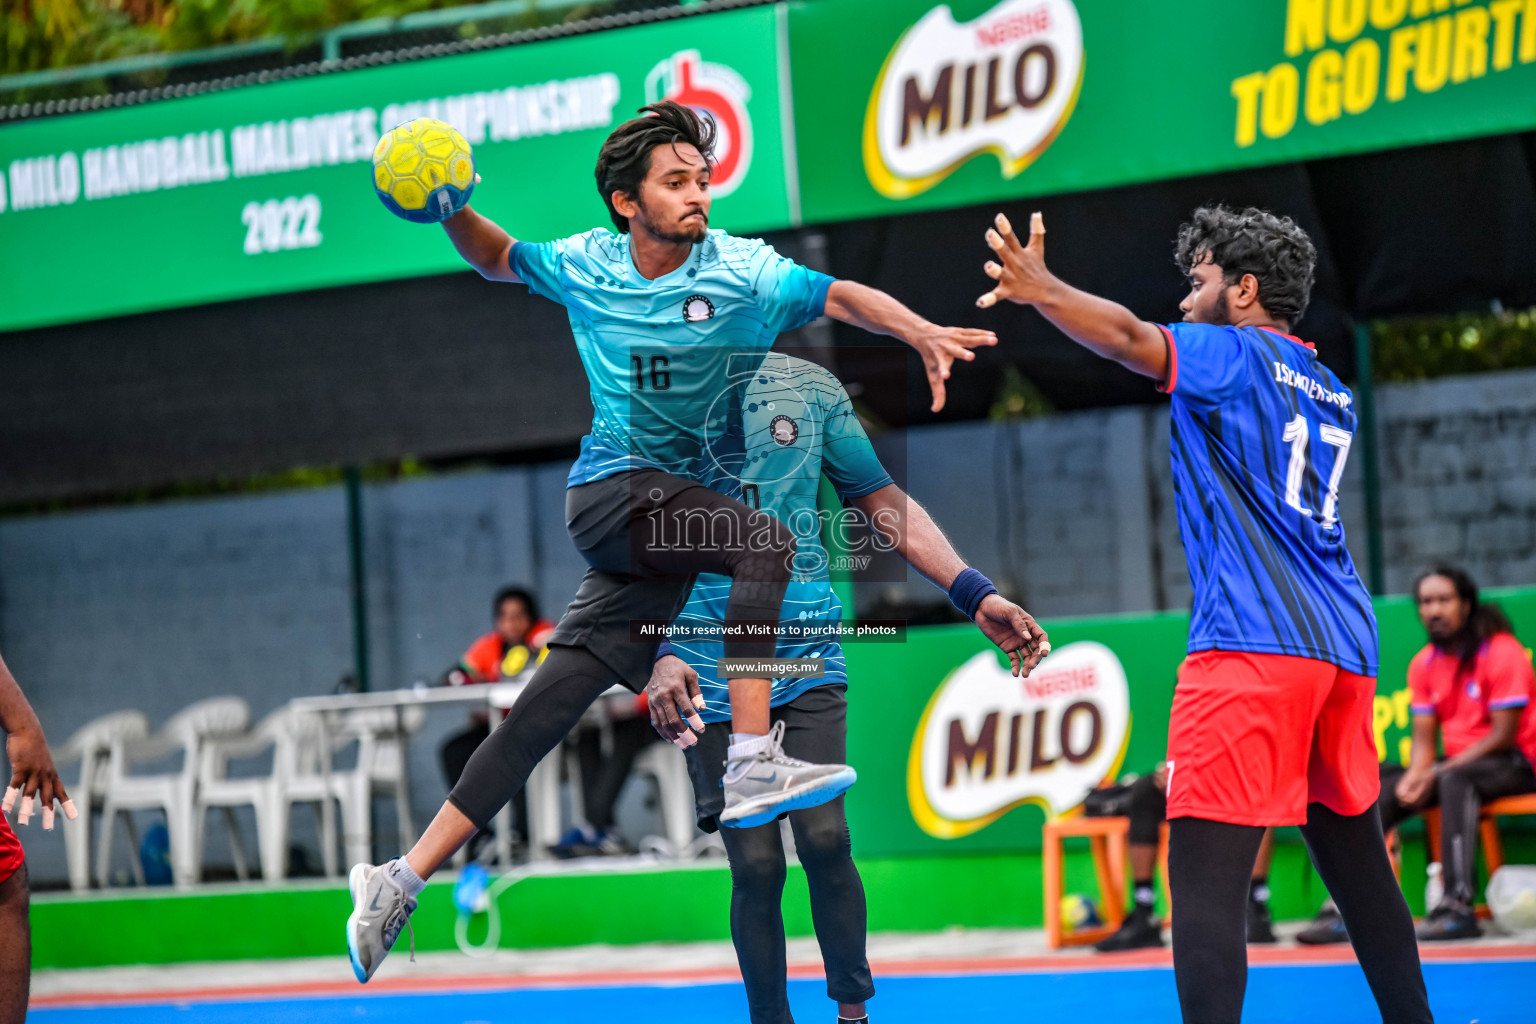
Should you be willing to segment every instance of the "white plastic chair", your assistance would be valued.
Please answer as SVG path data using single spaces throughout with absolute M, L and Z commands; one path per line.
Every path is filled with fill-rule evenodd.
M 207 810 L 221 808 L 229 828 L 236 873 L 241 882 L 249 879 L 241 833 L 233 811 L 237 807 L 250 805 L 255 811 L 259 865 L 264 881 L 275 882 L 286 878 L 291 809 L 296 802 L 313 805 L 318 819 L 322 860 L 327 878 L 337 875 L 335 818 L 329 802 L 337 797 L 336 787 L 322 766 L 328 752 L 322 750 L 323 740 L 319 717 L 283 707 L 266 716 L 247 736 L 210 740 L 198 779 L 194 828 L 196 837 L 195 862 L 201 865 Z M 229 761 L 257 756 L 271 749 L 273 766 L 267 776 L 229 778 Z
M 633 769 L 633 773 L 648 773 L 656 779 L 666 837 L 674 857 L 682 858 L 690 851 L 697 832 L 692 786 L 683 752 L 671 743 L 655 742 L 646 747 L 637 757 Z
M 103 816 L 98 848 L 97 883 L 107 888 L 114 827 L 117 816 L 122 815 L 131 846 L 131 864 L 136 882 L 142 885 L 145 879 L 138 853 L 138 835 L 128 811 L 160 808 L 166 815 L 173 879 L 177 886 L 190 886 L 200 879 L 200 866 L 196 861 L 197 839 L 194 829 L 196 786 L 210 739 L 240 735 L 249 722 L 249 707 L 243 699 L 227 695 L 196 702 L 176 714 L 151 738 L 140 740 L 117 738 L 111 743 L 103 795 Z M 179 753 L 183 756 L 179 771 L 142 775 L 129 774 L 130 765 L 164 760 Z
M 376 794 L 395 798 L 401 850 L 408 849 L 416 840 L 410 809 L 408 748 L 411 737 L 420 730 L 425 720 L 425 710 L 420 707 L 362 709 L 344 713 L 334 731 L 339 740 L 332 749 L 339 751 L 354 741 L 357 745 L 356 767 L 345 771 L 330 770 L 334 791 L 341 806 L 346 863 L 372 862 L 372 801 Z
M 104 775 L 112 743 L 115 739 L 140 740 L 149 734 L 148 720 L 141 712 L 129 710 L 111 713 L 94 719 L 79 729 L 54 751 L 55 764 L 65 764 L 78 759 L 81 767 L 76 781 L 65 788 L 81 814 L 74 821 L 62 819 L 70 886 L 76 892 L 89 888 L 90 821 L 92 813 L 101 808 L 104 794 Z

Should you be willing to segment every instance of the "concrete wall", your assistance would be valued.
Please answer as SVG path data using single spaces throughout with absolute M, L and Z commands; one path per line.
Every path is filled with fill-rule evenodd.
M 1464 565 L 1483 585 L 1515 585 L 1536 582 L 1536 368 L 1391 386 L 1380 390 L 1381 455 L 1386 582 L 1389 591 L 1407 590 L 1415 573 L 1425 562 L 1442 557 Z
M 327 489 L 0 520 L 0 648 L 32 698 L 51 740 L 59 744 L 86 718 L 121 707 L 140 708 L 157 724 L 193 699 L 219 693 L 241 694 L 258 717 L 296 695 L 329 692 L 352 664 L 344 493 Z M 1152 406 L 1077 413 L 1012 424 L 973 423 L 930 428 L 876 440 L 965 556 L 1044 617 L 1188 607 L 1190 591 L 1173 510 L 1166 407 Z M 525 582 L 555 617 L 574 590 L 584 566 L 566 537 L 563 518 L 564 464 L 370 484 L 365 499 L 374 686 L 383 689 L 436 678 L 488 624 L 490 595 L 505 582 Z M 1378 394 L 1388 590 L 1402 591 L 1423 563 L 1438 556 L 1462 562 L 1486 585 L 1536 583 L 1536 370 L 1382 387 Z M 423 822 L 445 794 L 434 753 L 441 738 L 462 726 L 462 711 L 435 713 L 414 750 L 415 815 Z M 1346 475 L 1340 506 L 1358 563 L 1366 556 L 1358 456 Z M 31 828 L 24 837 L 40 882 L 63 877 L 61 841 Z M 943 599 L 913 573 L 906 583 L 867 584 L 858 593 L 861 607 L 881 598 Z

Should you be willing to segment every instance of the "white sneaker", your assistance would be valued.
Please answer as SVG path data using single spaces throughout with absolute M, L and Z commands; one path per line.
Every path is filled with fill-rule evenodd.
M 724 779 L 725 809 L 718 819 L 723 827 L 746 828 L 766 824 L 785 812 L 813 807 L 831 801 L 849 789 L 857 780 L 857 772 L 851 766 L 813 764 L 785 755 L 782 748 L 784 724 L 781 720 L 773 726 L 761 751 L 751 756 L 727 761 Z
M 349 877 L 349 890 L 355 907 L 347 921 L 347 944 L 354 973 L 359 982 L 366 983 L 374 974 L 395 943 L 402 928 L 409 927 L 409 918 L 416 908 L 418 900 L 405 894 L 388 875 L 388 864 L 377 866 L 360 863 L 352 867 Z M 414 961 L 413 931 L 411 956 Z

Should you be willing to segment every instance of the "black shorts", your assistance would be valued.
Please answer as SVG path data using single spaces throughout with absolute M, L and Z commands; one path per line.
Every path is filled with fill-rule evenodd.
M 846 760 L 846 686 L 840 682 L 810 688 L 788 703 L 771 709 L 771 722 L 785 721 L 784 751 L 787 755 L 818 764 L 843 764 Z M 702 832 L 718 832 L 718 815 L 724 811 L 723 775 L 729 746 L 730 722 L 710 723 L 695 745 L 684 752 L 695 796 L 697 821 Z
M 627 687 L 639 694 L 649 680 L 659 641 L 637 642 L 631 636 L 632 619 L 672 621 L 681 612 L 696 578 L 693 574 L 642 574 L 647 567 L 637 565 L 632 526 L 652 506 L 695 488 L 700 501 L 727 500 L 697 483 L 657 470 L 643 469 L 617 474 L 566 490 L 566 518 L 570 537 L 590 565 L 571 604 L 559 621 L 548 643 L 585 647 L 622 678 Z

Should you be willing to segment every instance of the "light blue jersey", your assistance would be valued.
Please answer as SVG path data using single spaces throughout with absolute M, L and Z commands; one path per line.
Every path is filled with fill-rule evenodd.
M 817 497 L 823 472 L 844 501 L 869 495 L 893 482 L 876 455 L 841 383 L 825 368 L 805 360 L 770 351 L 755 371 L 732 376 L 742 441 L 734 468 L 740 476 L 732 495 L 786 523 L 797 538 L 796 570 L 785 594 L 783 618 L 804 624 L 839 622 L 842 606 L 831 586 L 828 555 L 822 544 Z M 780 640 L 777 658 L 825 658 L 825 677 L 773 679 L 770 706 L 783 706 L 813 686 L 848 682 L 841 644 L 834 639 L 816 641 Z M 728 687 L 715 673 L 724 648 L 719 640 L 673 639 L 671 649 L 697 671 L 705 708 L 701 716 L 708 723 L 730 718 Z M 723 623 L 731 580 L 723 575 L 701 574 L 676 624 L 680 629 L 706 633 Z
M 759 239 L 737 238 L 719 230 L 710 231 L 681 267 L 653 281 L 641 277 L 631 258 L 629 235 L 598 229 L 549 243 L 515 243 L 510 254 L 510 267 L 535 293 L 564 304 L 589 381 L 595 420 L 568 478 L 569 487 L 638 468 L 658 468 L 689 479 L 711 480 L 712 449 L 736 431 L 725 396 L 727 379 L 754 369 L 779 335 L 821 317 L 832 278 L 796 264 Z

